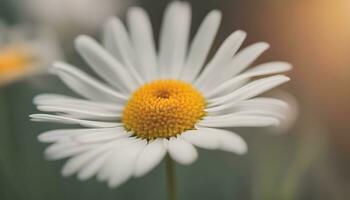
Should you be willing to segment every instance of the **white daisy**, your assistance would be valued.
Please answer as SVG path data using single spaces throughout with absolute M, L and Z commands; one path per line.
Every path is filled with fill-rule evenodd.
M 95 31 L 98 26 L 108 18 L 108 17 L 117 13 L 121 13 L 133 0 L 76 0 L 25 0 L 18 4 L 16 4 L 24 17 L 33 21 L 38 22 L 52 28 L 61 33 L 65 34 L 78 31 Z
M 0 86 L 3 86 L 15 81 L 19 80 L 27 76 L 43 72 L 47 72 L 47 68 L 53 60 L 62 57 L 58 43 L 52 33 L 46 29 L 40 28 L 34 30 L 34 28 L 24 24 L 12 26 L 7 26 L 0 21 Z
M 105 181 L 112 187 L 116 187 L 132 177 L 139 177 L 147 173 L 160 163 L 166 154 L 179 164 L 191 164 L 198 158 L 196 147 L 207 149 L 217 149 L 243 155 L 247 150 L 247 145 L 239 135 L 224 129 L 230 127 L 258 127 L 278 125 L 284 118 L 281 108 L 287 107 L 286 103 L 277 99 L 257 96 L 289 80 L 285 75 L 272 75 L 290 70 L 291 65 L 285 62 L 269 62 L 247 69 L 250 64 L 270 46 L 261 41 L 238 51 L 246 35 L 243 31 L 235 31 L 223 42 L 213 57 L 206 60 L 221 21 L 221 13 L 215 10 L 207 14 L 188 48 L 191 16 L 191 9 L 188 3 L 175 1 L 166 8 L 160 36 L 159 48 L 157 53 L 148 14 L 142 8 L 131 8 L 127 14 L 127 23 L 130 35 L 120 19 L 114 18 L 106 23 L 102 46 L 89 36 L 79 36 L 76 40 L 76 49 L 101 79 L 96 79 L 73 66 L 65 63 L 58 62 L 53 65 L 52 72 L 60 77 L 67 86 L 85 99 L 53 94 L 43 94 L 35 97 L 34 101 L 39 111 L 52 112 L 56 114 L 35 114 L 31 116 L 33 121 L 44 121 L 82 125 L 85 129 L 75 129 L 55 130 L 43 133 L 38 137 L 41 142 L 54 143 L 44 151 L 49 159 L 69 158 L 62 170 L 64 177 L 77 173 L 79 180 L 85 180 L 96 175 L 98 180 Z M 268 76 L 252 81 L 248 80 L 259 76 Z

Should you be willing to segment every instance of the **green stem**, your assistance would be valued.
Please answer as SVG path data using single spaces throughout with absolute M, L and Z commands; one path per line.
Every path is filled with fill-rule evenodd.
M 14 142 L 13 137 L 14 133 L 12 130 L 11 117 L 11 113 L 9 109 L 10 103 L 11 101 L 9 95 L 9 88 L 1 87 L 0 90 L 0 147 L 0 176 L 3 176 L 7 182 L 10 189 L 16 191 L 16 185 L 14 177 L 13 166 L 15 166 L 14 153 L 13 144 Z M 18 195 L 17 193 L 13 195 Z
M 175 164 L 173 160 L 171 159 L 169 155 L 167 155 L 166 158 L 166 172 L 167 186 L 168 200 L 176 200 L 176 185 L 175 168 Z

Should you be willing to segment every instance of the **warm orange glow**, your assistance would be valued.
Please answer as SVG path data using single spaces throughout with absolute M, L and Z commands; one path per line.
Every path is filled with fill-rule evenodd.
M 22 72 L 26 70 L 27 67 L 29 62 L 30 62 L 28 54 L 26 54 L 24 50 L 19 48 L 18 48 L 11 47 L 0 50 L 0 80 L 7 79 L 11 77 L 15 76 Z

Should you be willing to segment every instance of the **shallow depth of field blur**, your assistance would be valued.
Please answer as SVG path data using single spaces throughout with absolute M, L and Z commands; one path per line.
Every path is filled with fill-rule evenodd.
M 233 155 L 225 152 L 200 150 L 199 160 L 190 166 L 177 166 L 177 183 L 180 200 L 209 199 L 229 200 L 233 199 L 250 200 L 350 200 L 350 0 L 190 0 L 193 10 L 192 35 L 205 15 L 212 9 L 220 9 L 223 13 L 223 21 L 214 45 L 214 50 L 233 30 L 242 29 L 249 34 L 243 46 L 259 41 L 265 41 L 271 44 L 271 48 L 258 60 L 259 63 L 272 60 L 284 60 L 294 64 L 294 69 L 288 73 L 292 80 L 279 88 L 290 93 L 297 99 L 299 114 L 294 124 L 279 134 L 270 129 L 242 129 L 238 131 L 247 142 L 250 150 L 245 156 Z M 102 183 L 92 180 L 81 182 L 74 177 L 64 178 L 60 175 L 60 169 L 64 161 L 45 161 L 43 154 L 46 145 L 38 142 L 36 137 L 40 132 L 66 126 L 47 123 L 34 123 L 29 121 L 28 115 L 36 112 L 31 102 L 34 95 L 45 92 L 72 94 L 57 78 L 45 73 L 29 76 L 11 83 L 0 85 L 0 200 L 7 200 L 63 200 L 91 200 L 140 199 L 145 200 L 166 199 L 164 163 L 142 178 L 133 179 L 120 187 L 112 190 Z M 158 34 L 162 13 L 168 0 L 0 0 L 0 20 L 8 26 L 25 25 L 32 28 L 39 27 L 49 31 L 56 38 L 58 45 L 54 51 L 60 51 L 54 59 L 63 59 L 85 69 L 86 65 L 73 49 L 74 38 L 79 34 L 87 34 L 100 39 L 103 20 L 114 14 L 124 19 L 128 6 L 143 6 L 150 14 L 156 35 Z

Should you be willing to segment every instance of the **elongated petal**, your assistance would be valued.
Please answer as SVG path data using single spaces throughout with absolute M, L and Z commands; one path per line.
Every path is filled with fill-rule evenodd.
M 123 63 L 122 59 L 121 54 L 119 51 L 117 43 L 115 42 L 115 38 L 114 33 L 111 29 L 109 25 L 109 21 L 108 21 L 104 24 L 103 29 L 103 31 L 102 44 L 105 49 L 121 63 Z
M 262 103 L 255 101 L 256 102 L 245 101 L 247 102 L 242 102 L 238 104 L 232 109 L 235 109 L 234 113 L 238 114 L 257 115 L 261 115 L 275 117 L 281 120 L 285 120 L 286 116 L 285 117 L 283 111 L 289 107 L 284 101 L 285 106 L 270 104 Z M 276 101 L 278 101 L 277 98 Z
M 197 159 L 198 155 L 197 151 L 193 146 L 193 145 L 186 141 L 180 138 L 170 138 L 167 148 L 168 148 L 168 151 L 172 159 L 173 159 L 180 164 L 187 165 L 191 164 Z
M 134 170 L 136 161 L 140 153 L 145 146 L 147 141 L 143 140 L 141 141 L 137 141 L 137 143 L 121 150 L 121 151 L 116 154 L 115 155 L 115 159 L 119 162 L 114 166 L 114 172 L 110 178 L 109 179 L 108 183 L 109 187 L 113 188 L 119 186 L 131 177 Z
M 285 101 L 276 98 L 268 97 L 258 97 L 250 99 L 249 99 L 241 103 L 244 104 L 259 104 L 269 106 L 269 105 L 274 106 L 285 108 L 289 106 Z
M 208 81 L 205 85 L 201 86 L 201 89 L 205 91 L 210 90 L 217 87 L 220 84 L 224 82 L 230 78 L 236 75 L 245 69 L 257 59 L 264 51 L 268 49 L 269 45 L 268 44 L 263 42 L 259 42 L 244 48 L 244 49 L 237 53 L 230 62 L 217 68 L 216 76 L 214 77 L 220 77 L 219 79 L 217 78 L 211 80 L 210 83 Z
M 205 96 L 210 99 L 210 98 L 220 96 L 226 95 L 228 93 L 233 91 L 238 88 L 241 84 L 242 81 L 245 81 L 252 77 L 259 76 L 274 74 L 284 72 L 290 70 L 292 66 L 288 63 L 284 62 L 271 62 L 267 63 L 261 64 L 253 68 L 240 75 L 234 77 L 224 82 L 216 88 L 214 89 L 216 90 L 211 90 L 205 91 Z
M 229 105 L 231 105 L 243 100 L 248 99 L 263 93 L 273 88 L 290 80 L 289 78 L 283 75 L 274 75 L 276 76 L 271 76 L 269 77 L 256 80 L 246 85 L 227 95 L 213 99 L 209 100 L 209 107 L 210 108 L 206 109 L 209 113 L 210 112 L 221 110 L 231 106 Z
M 213 74 L 216 74 L 217 70 L 222 66 L 227 64 L 231 60 L 232 56 L 236 53 L 243 42 L 247 34 L 243 31 L 239 30 L 233 33 L 227 38 L 225 40 L 219 48 L 215 55 L 205 67 L 203 71 L 199 76 L 194 83 L 196 87 L 201 89 L 206 83 L 210 82 L 213 77 Z
M 71 108 L 78 109 L 96 111 L 104 111 L 116 113 L 120 113 L 122 111 L 123 105 L 121 104 L 108 103 L 100 102 L 96 102 L 88 100 L 71 97 L 63 95 L 55 94 L 41 94 L 34 97 L 33 102 L 35 105 L 42 106 L 63 106 L 67 108 Z
M 106 111 L 100 111 L 84 109 L 65 107 L 67 106 L 38 106 L 37 109 L 44 112 L 48 112 L 65 113 L 70 114 L 76 116 L 80 116 L 77 118 L 82 119 L 101 120 L 106 120 L 108 121 L 120 119 L 121 115 L 121 113 L 114 113 Z
M 78 124 L 85 127 L 99 127 L 103 128 L 110 127 L 114 127 L 121 126 L 121 123 L 109 122 L 104 122 L 85 120 L 75 119 L 73 118 L 60 116 L 47 114 L 33 114 L 29 117 L 32 118 L 32 121 L 42 121 L 58 123 L 69 124 Z
M 125 131 L 123 131 L 123 128 L 119 127 L 115 127 L 111 128 L 94 128 L 74 129 L 63 129 L 53 130 L 42 133 L 38 136 L 38 140 L 41 142 L 49 142 L 47 143 L 62 141 L 60 140 L 70 141 L 74 141 L 73 138 L 78 138 L 74 136 L 85 135 L 95 134 L 104 133 L 113 133 L 117 134 L 123 132 L 123 134 L 127 135 Z M 80 143 L 83 140 L 79 140 Z
M 115 167 L 119 162 L 120 161 L 116 159 L 116 156 L 121 156 L 118 154 L 124 150 L 124 149 L 133 147 L 138 140 L 134 137 L 130 137 L 126 138 L 123 138 L 119 140 L 117 140 L 117 144 L 115 144 L 113 148 L 109 154 L 108 158 L 106 158 L 106 162 L 104 162 L 102 167 L 98 170 L 97 176 L 97 180 L 100 181 L 107 181 L 112 177 L 115 172 Z
M 120 54 L 121 60 L 122 60 L 126 70 L 131 74 L 135 81 L 139 84 L 143 84 L 145 80 L 143 78 L 141 69 L 137 59 L 136 60 L 135 54 L 136 52 L 132 44 L 127 31 L 124 25 L 120 19 L 115 17 L 112 17 L 108 22 L 106 27 L 110 29 L 113 41 L 118 48 Z
M 201 129 L 199 130 L 193 130 L 187 131 L 181 134 L 181 138 L 182 138 L 187 141 L 198 147 L 206 149 L 217 149 L 219 146 L 219 141 L 216 136 L 215 133 L 208 129 Z
M 214 10 L 209 13 L 203 21 L 198 30 L 193 40 L 189 49 L 188 57 L 185 65 L 179 78 L 184 81 L 191 82 L 196 78 L 203 66 L 206 60 L 211 47 L 213 43 L 221 21 L 221 11 Z
M 53 66 L 52 71 L 58 75 L 67 86 L 77 93 L 86 98 L 89 99 L 100 102 L 118 103 L 118 104 L 126 102 L 126 97 L 110 88 L 78 69 L 68 64 L 64 63 L 56 62 L 58 63 L 54 63 L 54 68 Z
M 45 154 L 47 159 L 54 160 L 65 158 L 79 154 L 87 151 L 97 146 L 96 144 L 80 144 L 73 142 L 64 142 L 60 143 L 61 142 L 50 145 L 45 151 Z
M 239 154 L 240 155 L 246 153 L 248 148 L 247 149 L 247 145 L 243 139 L 237 134 L 230 131 L 220 129 L 208 128 L 200 128 L 199 130 L 200 132 L 204 131 L 207 132 L 211 132 L 214 136 L 214 133 L 216 137 L 219 142 L 219 149 L 221 150 Z
M 226 79 L 235 75 L 238 74 L 245 69 L 251 64 L 265 51 L 269 48 L 269 44 L 264 42 L 259 42 L 246 47 L 242 50 L 236 55 L 234 57 L 230 63 L 226 66 L 225 67 L 221 73 L 222 74 L 227 76 L 222 79 Z
M 243 115 L 233 114 L 229 114 L 225 116 L 217 116 L 207 117 L 198 123 L 200 126 L 211 127 L 259 127 L 270 126 L 274 126 L 279 124 L 279 120 L 274 117 L 270 117 L 255 115 Z
M 63 167 L 61 172 L 63 176 L 70 176 L 77 172 L 84 167 L 84 165 L 90 162 L 94 162 L 94 159 L 101 154 L 113 148 L 116 143 L 117 142 L 112 142 L 101 145 L 96 148 L 81 154 L 75 156 L 69 159 Z
M 109 150 L 95 158 L 94 160 L 90 162 L 85 164 L 80 170 L 78 174 L 78 179 L 81 180 L 86 180 L 97 174 L 104 166 L 105 162 L 106 164 L 110 156 L 113 151 L 111 150 L 113 149 Z
M 190 27 L 191 15 L 190 5 L 185 2 L 173 1 L 175 2 L 170 3 L 165 12 L 160 35 L 159 60 L 159 66 L 161 78 L 176 78 L 180 75 L 185 59 L 187 46 Z
M 123 130 L 121 130 L 125 128 L 116 127 L 118 128 L 111 128 L 103 131 L 103 132 L 100 130 L 94 133 L 92 132 L 89 134 L 83 134 L 77 135 L 72 137 L 72 140 L 83 144 L 90 143 L 107 142 L 115 140 L 122 138 L 126 138 L 132 135 L 132 134 L 127 132 Z
M 287 110 L 289 107 L 287 103 L 277 99 L 271 98 L 259 97 L 257 98 L 256 98 L 245 100 L 226 108 L 226 109 L 215 112 L 212 112 L 208 113 L 208 116 L 218 116 L 232 113 L 239 114 L 259 115 L 259 114 L 276 117 L 280 119 L 284 119 L 283 111 Z
M 142 151 L 139 156 L 136 162 L 134 173 L 135 178 L 136 177 L 140 177 L 146 174 L 156 167 L 161 161 L 164 157 L 166 153 L 166 149 L 163 142 L 163 139 L 157 139 L 146 145 L 146 146 Z
M 89 64 L 93 70 L 103 78 L 111 85 L 120 90 L 126 92 L 130 92 L 137 88 L 138 86 L 136 77 L 133 77 L 132 74 L 127 71 L 126 68 L 121 65 L 117 59 L 116 59 L 103 48 L 93 39 L 87 36 L 79 36 L 75 42 L 76 47 L 78 51 L 82 56 Z
M 141 8 L 134 7 L 134 8 L 129 9 L 127 17 L 128 23 L 128 28 L 129 26 L 132 41 L 135 47 L 136 54 L 139 62 L 140 67 L 139 69 L 142 74 L 146 76 L 146 81 L 150 81 L 154 79 L 158 76 L 157 67 L 157 57 L 155 47 L 155 42 L 153 37 L 153 33 L 151 23 L 148 14 Z

